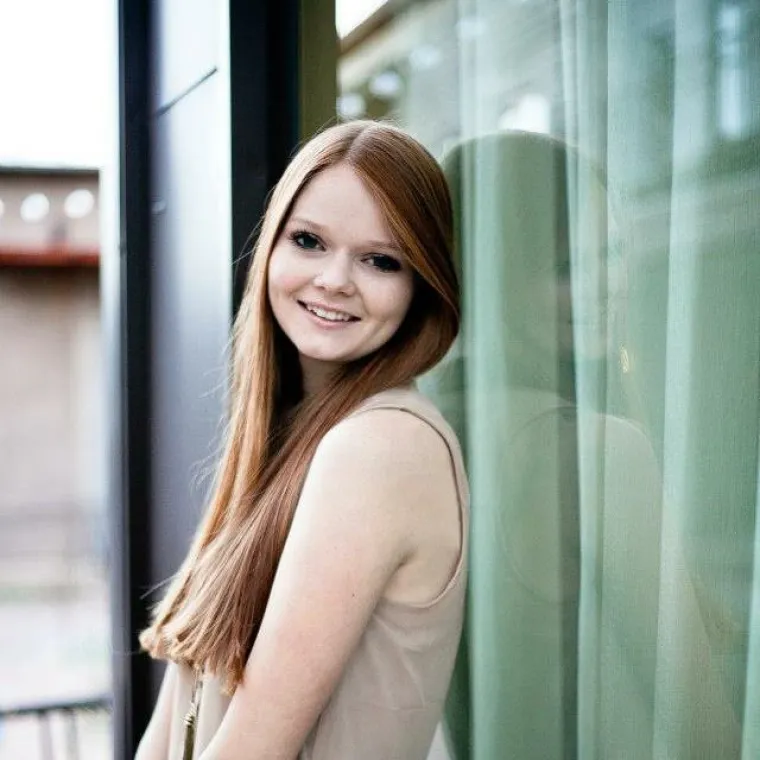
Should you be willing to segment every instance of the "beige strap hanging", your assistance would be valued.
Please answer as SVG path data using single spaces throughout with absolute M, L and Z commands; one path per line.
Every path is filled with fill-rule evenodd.
M 201 670 L 196 670 L 193 687 L 190 705 L 187 713 L 184 718 L 185 729 L 182 760 L 193 760 L 196 732 L 203 682 Z

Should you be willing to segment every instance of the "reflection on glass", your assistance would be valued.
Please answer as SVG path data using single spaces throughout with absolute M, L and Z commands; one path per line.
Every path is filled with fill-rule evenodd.
M 654 668 L 644 644 L 656 637 L 661 485 L 652 447 L 640 428 L 618 415 L 605 414 L 604 395 L 577 386 L 600 377 L 624 387 L 620 347 L 626 351 L 618 314 L 625 304 L 625 279 L 620 261 L 610 253 L 606 189 L 594 168 L 556 140 L 523 133 L 507 133 L 467 141 L 449 155 L 445 164 L 455 195 L 459 218 L 472 220 L 460 230 L 463 277 L 477 289 L 477 304 L 470 314 L 470 340 L 463 350 L 469 385 L 459 402 L 468 403 L 468 455 L 478 491 L 475 500 L 489 505 L 474 529 L 473 573 L 480 579 L 471 604 L 471 636 L 479 638 L 479 665 L 469 667 L 482 703 L 470 726 L 483 745 L 482 757 L 497 757 L 498 747 L 510 742 L 515 757 L 564 757 L 566 748 L 578 745 L 579 684 L 592 676 L 579 654 L 588 642 L 582 638 L 583 583 L 598 583 L 597 572 L 604 569 L 603 609 L 590 611 L 603 634 L 593 645 L 614 660 L 629 662 L 625 673 L 606 674 L 606 687 L 619 694 L 617 705 L 609 704 L 607 720 L 616 726 L 620 717 L 652 722 L 644 704 L 625 697 L 638 690 L 653 690 Z M 583 230 L 570 224 L 568 166 L 588 175 Z M 604 551 L 598 544 L 599 522 L 605 522 Z M 604 469 L 603 492 L 595 476 L 600 463 Z M 439 381 L 431 376 L 428 388 L 437 396 Z M 646 589 L 637 588 L 632 579 L 645 582 Z
M 750 45 L 758 41 L 757 12 L 753 13 L 747 2 L 734 1 L 719 3 L 717 27 L 718 107 L 719 128 L 723 136 L 730 139 L 738 139 L 747 137 L 760 126 L 758 102 L 753 102 L 752 91 L 753 84 L 751 70 L 754 55 Z
M 361 94 L 368 117 L 393 117 L 442 159 L 454 191 L 466 319 L 463 334 L 445 364 L 423 382 L 464 439 L 472 488 L 472 566 L 468 627 L 451 689 L 447 730 L 451 757 L 484 760 L 760 758 L 760 516 L 758 512 L 758 441 L 760 437 L 760 170 L 760 8 L 754 2 L 694 0 L 686 10 L 671 3 L 608 4 L 431 0 L 406 4 L 384 25 L 343 51 L 338 71 L 342 92 Z M 393 69 L 404 84 L 380 99 L 370 86 L 376 76 Z

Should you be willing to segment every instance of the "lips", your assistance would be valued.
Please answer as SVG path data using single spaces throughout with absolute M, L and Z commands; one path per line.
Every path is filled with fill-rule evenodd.
M 298 301 L 300 306 L 314 316 L 325 322 L 337 324 L 344 324 L 359 321 L 359 318 L 344 311 L 330 307 L 326 305 L 312 302 L 308 302 Z

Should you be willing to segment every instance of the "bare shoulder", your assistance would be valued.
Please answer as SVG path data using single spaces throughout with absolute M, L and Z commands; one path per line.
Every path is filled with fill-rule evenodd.
M 355 520 L 363 526 L 372 525 L 375 535 L 393 536 L 404 558 L 403 579 L 398 575 L 386 590 L 387 595 L 406 601 L 422 601 L 433 597 L 448 579 L 460 547 L 460 521 L 458 492 L 452 459 L 446 441 L 429 422 L 401 409 L 378 408 L 365 411 L 348 418 L 332 428 L 320 444 L 307 479 L 315 489 L 331 490 L 333 506 L 345 523 Z
M 364 477 L 376 476 L 385 479 L 392 475 L 418 478 L 423 480 L 432 479 L 451 469 L 451 459 L 447 444 L 441 435 L 429 422 L 403 409 L 387 408 L 369 409 L 349 417 L 331 429 L 320 444 L 317 454 L 323 466 L 335 466 L 346 472 L 349 467 Z
M 436 598 L 449 581 L 458 563 L 464 539 L 459 494 L 454 463 L 446 440 L 430 422 L 402 409 L 375 407 L 349 417 L 330 430 L 319 444 L 305 481 L 295 520 L 309 535 L 314 533 L 314 526 L 330 526 L 329 533 L 345 535 L 344 545 L 351 548 L 352 563 L 360 545 L 362 554 L 380 556 L 379 564 L 392 570 L 392 576 L 384 577 L 383 596 L 394 602 L 424 604 Z

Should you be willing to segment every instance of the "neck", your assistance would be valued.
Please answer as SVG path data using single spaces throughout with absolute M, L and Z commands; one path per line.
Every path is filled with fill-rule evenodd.
M 337 368 L 335 365 L 310 359 L 311 358 L 300 356 L 300 362 L 302 377 L 302 384 L 304 397 L 310 397 L 324 388 L 333 376 Z

